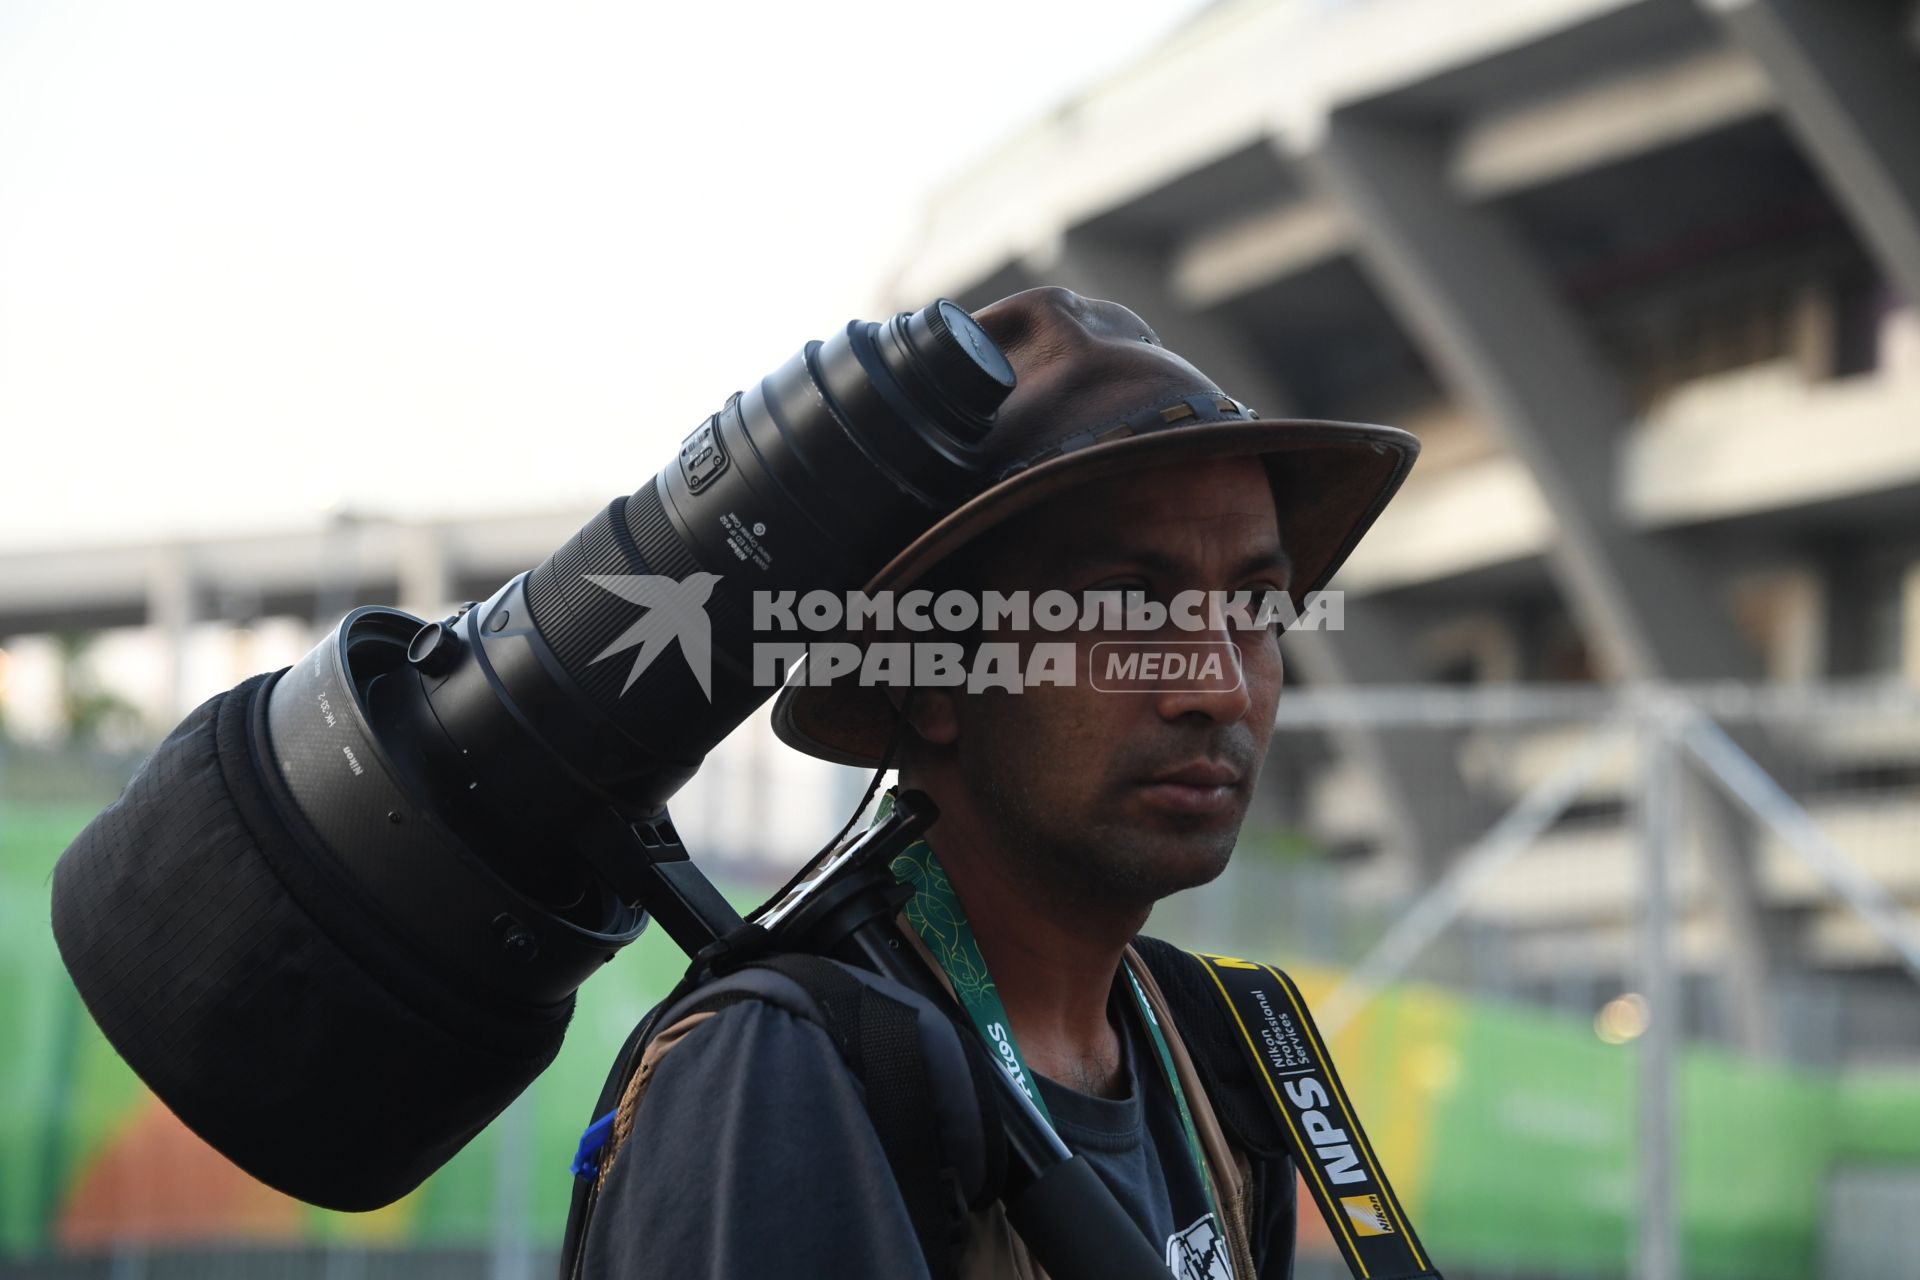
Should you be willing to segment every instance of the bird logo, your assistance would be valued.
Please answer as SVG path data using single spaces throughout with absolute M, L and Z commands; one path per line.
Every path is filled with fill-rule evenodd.
M 645 610 L 642 615 L 590 661 L 597 663 L 614 654 L 637 646 L 637 652 L 621 691 L 623 696 L 670 643 L 677 640 L 685 661 L 709 702 L 712 698 L 710 683 L 711 649 L 711 624 L 704 607 L 721 575 L 701 571 L 679 580 L 663 575 L 584 575 L 587 581 Z

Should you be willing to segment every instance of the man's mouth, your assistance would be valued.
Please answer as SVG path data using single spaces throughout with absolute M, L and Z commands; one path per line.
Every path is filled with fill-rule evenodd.
M 1155 775 L 1139 784 L 1140 793 L 1149 805 L 1168 812 L 1193 815 L 1208 815 L 1229 812 L 1238 804 L 1242 772 L 1222 762 L 1197 761 Z

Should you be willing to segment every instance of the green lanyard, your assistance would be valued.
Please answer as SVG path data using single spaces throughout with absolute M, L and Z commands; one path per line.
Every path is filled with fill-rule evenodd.
M 942 866 L 925 840 L 917 840 L 890 864 L 894 876 L 917 891 L 904 908 L 907 918 L 951 982 L 960 1001 L 1001 1066 L 1030 1099 L 1050 1127 L 1053 1121 L 1014 1035 L 1011 1024 L 962 907 Z M 1125 970 L 1139 1011 L 1152 1040 L 1180 1115 L 1190 1153 L 1201 1178 L 1217 1232 L 1224 1234 L 1225 1224 L 1211 1172 L 1164 1032 L 1130 966 Z M 892 792 L 883 796 L 876 819 L 885 817 L 892 807 Z

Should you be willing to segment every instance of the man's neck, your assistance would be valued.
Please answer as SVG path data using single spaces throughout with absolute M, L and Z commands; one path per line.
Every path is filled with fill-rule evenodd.
M 1032 860 L 1003 849 L 984 831 L 944 816 L 928 836 L 961 902 L 1029 1065 L 1042 1076 L 1085 1092 L 1114 1096 L 1124 1087 L 1119 1033 L 1108 1018 L 1109 998 L 1126 946 L 1144 924 L 1151 910 L 1091 902 L 1065 895 L 1022 871 Z

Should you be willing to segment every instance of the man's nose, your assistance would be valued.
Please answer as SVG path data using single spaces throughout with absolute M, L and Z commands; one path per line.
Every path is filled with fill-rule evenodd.
M 1184 663 L 1168 662 L 1166 670 L 1182 669 L 1180 676 L 1165 679 L 1155 695 L 1156 707 L 1163 720 L 1174 721 L 1196 713 L 1223 725 L 1244 719 L 1252 705 L 1243 655 L 1237 644 L 1224 638 L 1178 645 Z

